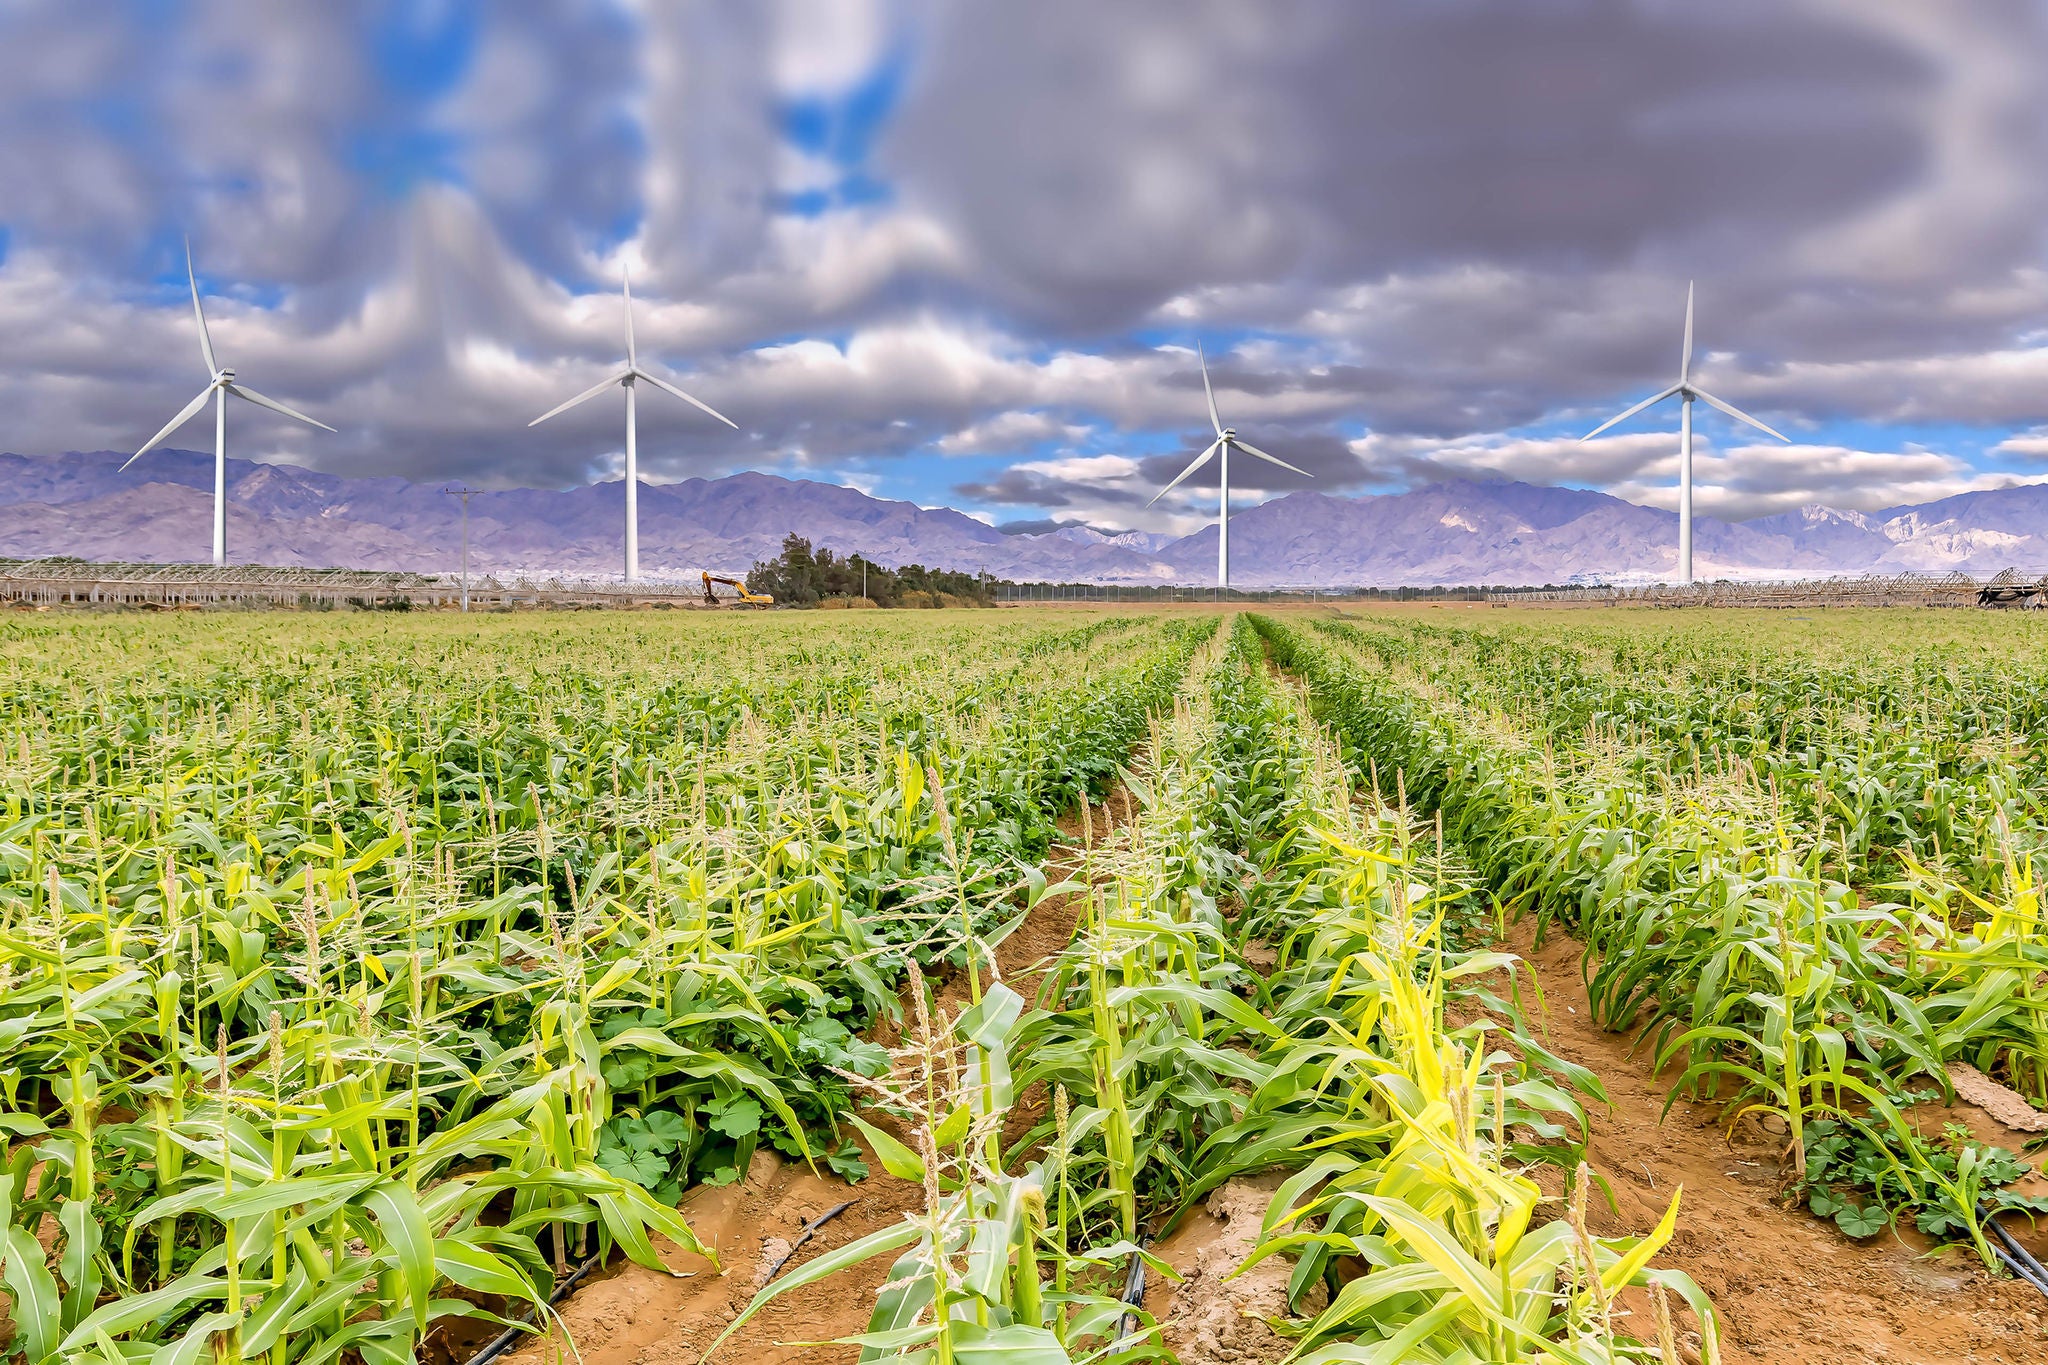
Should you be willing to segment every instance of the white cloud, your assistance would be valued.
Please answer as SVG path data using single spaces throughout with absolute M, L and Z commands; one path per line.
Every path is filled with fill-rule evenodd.
M 1111 454 L 1085 457 L 1070 457 L 1021 463 L 1019 469 L 1057 479 L 1078 483 L 1099 484 L 1126 480 L 1136 475 L 1140 468 L 1138 462 L 1125 456 Z
M 1871 451 L 1835 445 L 1767 443 L 1695 452 L 1695 507 L 1701 514 L 1737 521 L 1815 504 L 1850 510 L 1867 511 L 1929 501 L 1979 489 L 2009 486 L 2022 481 L 2008 474 L 1978 472 L 1958 457 L 1925 450 Z M 1676 509 L 1675 467 L 1672 481 L 1620 480 L 1607 490 L 1630 501 Z
M 1875 452 L 1841 445 L 1758 443 L 1722 448 L 1696 435 L 1694 455 L 1694 506 L 1701 515 L 1740 521 L 1816 503 L 1843 509 L 1870 511 L 2022 482 L 2009 474 L 1981 472 L 1956 455 L 1920 448 Z M 1633 502 L 1674 511 L 1678 504 L 1679 459 L 1675 434 L 1646 432 L 1582 442 L 1568 437 L 1531 438 L 1497 434 L 1442 440 L 1373 434 L 1350 443 L 1362 462 L 1385 478 L 1414 484 L 1444 478 L 1503 478 L 1539 484 L 1566 484 L 1596 488 Z
M 772 9 L 774 38 L 773 75 L 777 88 L 790 94 L 827 95 L 844 92 L 868 75 L 883 54 L 890 30 L 882 0 L 778 0 Z
M 1630 434 L 1583 442 L 1571 437 L 1531 437 L 1497 433 L 1443 439 L 1372 432 L 1349 443 L 1349 448 L 1370 471 L 1383 480 L 1424 482 L 1442 478 L 1509 479 L 1538 484 L 1564 483 L 1602 487 L 1629 476 L 1667 466 L 1676 477 L 1676 436 L 1657 433 Z
M 1009 410 L 945 436 L 935 443 L 935 448 L 943 454 L 1005 454 L 1026 450 L 1049 441 L 1062 441 L 1070 445 L 1087 439 L 1092 429 L 1085 425 L 1062 421 L 1048 413 L 1022 410 Z
M 2022 459 L 2039 460 L 2048 459 L 2048 427 L 2037 427 L 2004 439 L 1992 448 L 1992 453 L 2014 456 Z

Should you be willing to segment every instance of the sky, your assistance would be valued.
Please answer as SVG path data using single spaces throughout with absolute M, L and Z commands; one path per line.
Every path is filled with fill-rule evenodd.
M 0 449 L 35 454 L 138 447 L 206 383 L 184 275 L 188 234 L 217 352 L 245 381 L 337 427 L 332 436 L 238 404 L 229 453 L 347 473 L 553 488 L 620 476 L 624 401 L 604 398 L 531 430 L 526 422 L 615 369 L 625 348 L 621 277 L 631 274 L 640 358 L 736 421 L 733 432 L 663 395 L 642 393 L 639 459 L 654 482 L 756 469 L 969 512 L 1001 525 L 1192 531 L 1214 512 L 1214 466 L 1145 505 L 1209 439 L 1195 351 L 1206 351 L 1223 419 L 1312 478 L 1241 460 L 1232 469 L 1237 505 L 1308 487 L 1332 495 L 1396 491 L 1447 478 L 1524 478 L 1675 507 L 1677 409 L 1668 403 L 1589 443 L 1578 436 L 1675 379 L 1688 281 L 1698 285 L 1696 379 L 1792 438 L 1787 445 L 1699 409 L 1698 508 L 1737 520 L 1817 502 L 1869 511 L 2048 475 L 2048 9 L 2031 0 L 1267 0 L 823 0 L 603 3 L 323 0 L 0 0 Z M 203 419 L 169 444 L 205 446 Z

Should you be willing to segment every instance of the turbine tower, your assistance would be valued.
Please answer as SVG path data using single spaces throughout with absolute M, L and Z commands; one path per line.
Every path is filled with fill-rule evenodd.
M 1693 512 L 1693 403 L 1697 398 L 1731 416 L 1787 443 L 1790 438 L 1698 387 L 1690 379 L 1690 365 L 1693 349 L 1693 285 L 1689 283 L 1679 379 L 1675 384 L 1632 406 L 1580 438 L 1584 442 L 1673 395 L 1681 397 L 1679 568 L 1685 586 L 1694 582 L 1692 522 Z
M 197 290 L 188 238 L 186 242 L 188 277 L 202 355 L 210 377 L 209 383 L 192 401 L 120 467 L 123 471 L 199 412 L 211 396 L 215 404 L 215 472 L 212 562 L 216 567 L 226 565 L 225 401 L 229 394 L 324 430 L 335 431 L 329 426 L 236 382 L 236 371 L 217 364 Z
M 1229 454 L 1233 446 L 1253 456 L 1306 477 L 1314 476 L 1243 441 L 1233 429 L 1222 425 L 1207 372 L 1205 355 L 1198 341 L 1198 352 L 1208 409 L 1217 439 L 1146 505 L 1153 505 L 1203 466 L 1215 455 L 1221 454 L 1220 474 L 1218 592 L 1229 590 L 1229 573 L 1228 521 L 1229 515 Z
M 531 428 L 616 386 L 624 388 L 626 403 L 624 580 L 629 583 L 638 581 L 637 484 L 637 452 L 636 381 L 643 380 L 695 407 L 736 430 L 736 424 L 701 401 L 637 365 L 629 281 L 622 277 L 622 294 L 625 310 L 627 361 L 623 369 L 530 422 Z

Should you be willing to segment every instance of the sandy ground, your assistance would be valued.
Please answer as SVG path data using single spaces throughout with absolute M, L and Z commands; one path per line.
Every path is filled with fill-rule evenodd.
M 1615 1105 L 1610 1113 L 1592 1109 L 1592 1161 L 1614 1187 L 1619 1215 L 1593 1200 L 1591 1221 L 1600 1235 L 1649 1232 L 1675 1189 L 1683 1184 L 1678 1233 L 1657 1262 L 1687 1270 L 1709 1294 L 1721 1314 L 1727 1365 L 1818 1365 L 1822 1362 L 1914 1362 L 1925 1365 L 1971 1362 L 2048 1362 L 2048 1298 L 2023 1284 L 1988 1277 L 1969 1254 L 1951 1250 L 1934 1257 L 1888 1233 L 1858 1245 L 1798 1207 L 1786 1209 L 1778 1197 L 1781 1142 L 1746 1126 L 1730 1144 L 1716 1105 L 1680 1102 L 1660 1121 L 1667 1085 L 1651 1074 L 1647 1057 L 1629 1055 L 1630 1039 L 1594 1025 L 1581 977 L 1578 944 L 1558 934 L 1532 953 L 1527 928 L 1520 928 L 1507 946 L 1528 958 L 1538 973 L 1547 1006 L 1547 1047 L 1600 1075 Z M 1951 1119 L 2015 1148 L 2021 1135 L 2005 1132 L 1971 1105 L 1924 1117 Z
M 1680 1230 L 1658 1261 L 1692 1273 L 1720 1308 L 1727 1365 L 1818 1365 L 1822 1362 L 2041 1362 L 2048 1365 L 2048 1300 L 2027 1286 L 1989 1277 L 1963 1252 L 1934 1255 L 1887 1234 L 1861 1245 L 1779 1199 L 1779 1142 L 1750 1127 L 1729 1142 L 1715 1106 L 1679 1103 L 1663 1118 L 1665 1087 L 1623 1037 L 1593 1024 L 1574 942 L 1557 935 L 1536 952 L 1522 928 L 1504 945 L 1528 957 L 1544 990 L 1547 1045 L 1603 1077 L 1613 1109 L 1592 1109 L 1592 1161 L 1612 1185 L 1618 1210 L 1593 1200 L 1594 1230 L 1604 1235 L 1647 1233 L 1682 1184 Z M 584 1365 L 675 1365 L 695 1361 L 755 1293 L 759 1269 L 813 1217 L 847 1199 L 855 1201 L 792 1257 L 783 1271 L 894 1222 L 920 1204 L 920 1190 L 879 1170 L 857 1186 L 762 1154 L 741 1186 L 691 1191 L 682 1213 L 724 1262 L 724 1273 L 663 1243 L 674 1278 L 631 1266 L 582 1288 L 562 1308 Z M 1157 1249 L 1185 1278 L 1179 1287 L 1154 1277 L 1145 1306 L 1168 1323 L 1168 1343 L 1191 1358 L 1270 1360 L 1278 1340 L 1213 1310 L 1219 1283 L 1242 1253 L 1243 1209 L 1194 1210 Z M 778 1300 L 718 1350 L 719 1365 L 845 1362 L 856 1358 L 854 1348 L 819 1344 L 863 1329 L 890 1256 Z M 1077 908 L 1062 898 L 1047 901 L 997 952 L 1004 979 L 1029 996 L 1039 978 L 1034 968 L 1069 941 Z M 1981 1136 L 2016 1147 L 2021 1138 L 1972 1105 L 1923 1116 L 1967 1123 Z M 528 1365 L 574 1359 L 554 1336 L 530 1342 L 508 1359 Z M 1111 806 L 1091 812 L 1097 835 L 1126 814 L 1113 793 Z M 942 1004 L 964 994 L 964 982 L 950 982 L 939 992 Z M 1081 838 L 1078 817 L 1062 825 L 1071 842 Z M 1049 870 L 1063 876 L 1074 867 L 1071 854 Z M 1042 1110 L 1043 1097 L 1025 1096 L 1020 1109 Z M 1238 1331 L 1219 1353 L 1211 1337 Z
M 718 1253 L 724 1272 L 660 1239 L 656 1247 L 676 1275 L 665 1276 L 628 1263 L 616 1273 L 581 1288 L 560 1308 L 584 1365 L 684 1365 L 695 1362 L 755 1294 L 759 1272 L 813 1218 L 849 1198 L 853 1206 L 824 1225 L 781 1269 L 784 1275 L 816 1256 L 892 1224 L 922 1206 L 922 1187 L 887 1175 L 869 1153 L 870 1177 L 856 1185 L 760 1153 L 744 1183 L 724 1188 L 699 1187 L 686 1195 L 680 1210 L 693 1231 Z M 856 1360 L 856 1348 L 821 1343 L 865 1330 L 876 1291 L 894 1257 L 884 1254 L 861 1267 L 777 1299 L 718 1349 L 718 1365 L 819 1365 Z M 1049 897 L 997 950 L 997 966 L 1006 982 L 1029 999 L 1037 989 L 1040 965 L 1068 944 L 1080 908 L 1075 897 Z M 1059 822 L 1064 842 L 1046 869 L 1054 882 L 1075 871 L 1083 823 L 1078 811 Z M 522 1365 L 548 1365 L 575 1359 L 555 1332 L 501 1358 Z M 1088 817 L 1097 838 L 1125 821 L 1133 806 L 1120 788 Z M 949 1012 L 966 1001 L 965 977 L 943 983 L 937 992 L 940 1011 Z M 1043 1111 L 1043 1096 L 1025 1095 L 1012 1127 Z M 876 1041 L 893 1042 L 893 1030 L 876 1029 Z

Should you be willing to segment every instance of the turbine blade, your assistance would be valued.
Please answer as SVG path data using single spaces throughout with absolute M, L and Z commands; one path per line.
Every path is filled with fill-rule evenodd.
M 332 427 L 243 385 L 231 382 L 222 386 L 228 393 L 315 427 L 334 432 Z
M 120 467 L 123 471 L 143 455 L 163 441 L 173 432 L 200 411 L 214 392 L 216 385 L 210 382 L 194 399 Z
M 185 241 L 188 269 L 188 277 L 203 358 L 210 376 L 217 375 L 219 371 L 197 289 L 188 236 Z
M 1148 509 L 1208 462 L 1223 443 L 1220 437 L 1166 486 L 1147 504 Z
M 1689 281 L 1683 346 L 1681 360 L 1681 383 L 1689 379 L 1690 363 L 1694 348 L 1694 284 Z
M 643 370 L 636 369 L 631 372 L 639 378 L 644 379 L 670 394 L 692 405 L 736 430 L 738 425 L 706 404 L 659 377 Z
M 1253 446 L 1239 438 L 1232 438 L 1232 443 L 1242 450 L 1268 462 L 1309 478 L 1314 478 L 1312 474 Z
M 1623 411 L 1579 439 L 1583 441 L 1589 440 L 1612 427 L 1661 401 L 1682 391 L 1685 386 L 1681 383 L 1669 387 Z
M 632 370 L 621 370 L 531 421 L 528 426 L 536 426 L 550 418 L 593 398 L 619 383 L 630 374 Z
M 636 367 L 637 362 L 633 322 L 633 312 L 629 276 L 622 269 L 622 291 L 625 309 L 626 333 L 628 348 L 628 368 Z
M 1697 397 L 1726 414 L 1752 426 L 1789 444 L 1790 439 L 1773 428 L 1729 404 L 1694 386 L 1692 391 Z
M 1223 429 L 1206 368 L 1206 358 L 1201 344 L 1198 339 L 1198 358 L 1200 362 L 1208 408 L 1215 433 L 1220 439 Z

